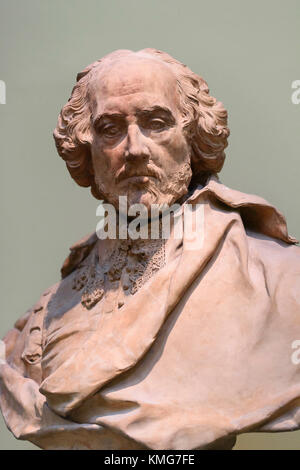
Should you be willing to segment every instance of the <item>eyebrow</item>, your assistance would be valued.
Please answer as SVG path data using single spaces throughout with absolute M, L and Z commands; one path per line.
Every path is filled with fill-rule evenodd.
M 100 123 L 100 122 L 106 118 L 114 118 L 121 119 L 125 117 L 125 115 L 121 113 L 105 113 L 97 115 L 94 119 L 92 116 L 92 121 L 94 126 L 98 126 Z
M 137 115 L 139 116 L 140 115 L 151 114 L 157 112 L 162 112 L 166 114 L 167 114 L 174 119 L 173 114 L 169 108 L 157 105 L 156 105 L 149 107 L 139 111 L 137 111 Z
M 173 122 L 175 122 L 175 118 L 173 114 L 169 108 L 167 107 L 162 106 L 158 105 L 153 105 L 155 106 L 148 107 L 143 109 L 136 112 L 137 117 L 146 117 L 150 115 L 155 113 L 159 113 L 159 112 L 164 114 Z M 110 113 L 106 112 L 98 115 L 93 119 L 92 117 L 93 124 L 94 126 L 98 126 L 102 120 L 106 118 L 111 119 L 115 118 L 116 119 L 122 119 L 126 117 L 126 115 L 122 113 Z

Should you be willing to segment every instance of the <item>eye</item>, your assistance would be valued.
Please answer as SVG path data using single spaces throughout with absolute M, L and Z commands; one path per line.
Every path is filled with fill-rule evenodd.
M 117 124 L 110 123 L 108 124 L 104 124 L 99 130 L 100 134 L 105 137 L 112 138 L 118 136 L 122 131 L 122 126 L 121 126 Z
M 167 123 L 162 119 L 156 118 L 154 118 L 146 122 L 146 127 L 151 130 L 157 130 L 157 131 L 165 129 L 167 127 Z

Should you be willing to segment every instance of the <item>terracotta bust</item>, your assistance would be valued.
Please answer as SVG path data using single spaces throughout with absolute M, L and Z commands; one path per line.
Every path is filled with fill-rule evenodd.
M 295 239 L 289 236 L 283 215 L 262 198 L 232 190 L 222 184 L 217 175 L 223 166 L 228 135 L 227 114 L 222 104 L 210 95 L 206 82 L 168 54 L 151 48 L 136 52 L 119 50 L 90 65 L 79 74 L 68 103 L 62 108 L 54 134 L 58 152 L 65 161 L 70 174 L 80 186 L 90 187 L 94 196 L 120 211 L 120 197 L 127 197 L 127 207 L 142 203 L 150 215 L 151 206 L 178 204 L 180 208 L 199 206 L 203 216 L 202 238 L 191 249 L 185 232 L 179 237 L 149 239 L 120 237 L 101 239 L 95 233 L 74 244 L 61 270 L 62 279 L 42 294 L 38 302 L 19 320 L 4 339 L 0 369 L 1 407 L 7 425 L 17 438 L 28 440 L 46 449 L 232 449 L 238 434 L 255 431 L 290 431 L 300 428 L 300 364 L 295 349 L 300 339 L 300 250 Z

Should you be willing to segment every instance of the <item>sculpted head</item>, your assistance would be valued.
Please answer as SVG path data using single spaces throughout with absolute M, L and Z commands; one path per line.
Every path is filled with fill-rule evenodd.
M 220 172 L 223 165 L 229 132 L 227 125 L 227 114 L 222 104 L 210 96 L 206 82 L 185 66 L 167 54 L 153 49 L 146 49 L 136 53 L 125 50 L 117 51 L 92 64 L 77 76 L 77 83 L 68 102 L 60 113 L 54 135 L 58 152 L 65 161 L 71 175 L 80 186 L 90 186 L 94 196 L 118 206 L 118 196 L 127 196 L 128 204 L 142 203 L 148 206 L 155 203 L 171 205 L 187 193 L 190 184 L 203 183 L 209 174 Z

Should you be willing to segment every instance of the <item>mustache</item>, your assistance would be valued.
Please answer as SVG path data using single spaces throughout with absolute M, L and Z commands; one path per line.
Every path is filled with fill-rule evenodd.
M 127 178 L 138 176 L 151 176 L 161 181 L 162 177 L 160 170 L 153 165 L 148 165 L 143 167 L 139 166 L 139 167 L 126 166 L 119 171 L 116 175 L 115 179 L 117 183 Z

